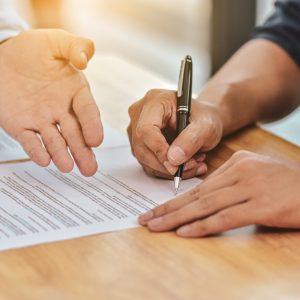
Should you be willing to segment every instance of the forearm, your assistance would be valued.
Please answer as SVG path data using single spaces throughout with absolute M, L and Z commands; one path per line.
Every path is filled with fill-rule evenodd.
M 300 73 L 299 68 L 295 62 L 291 59 L 285 51 L 275 44 L 264 40 L 252 40 L 243 46 L 221 69 L 204 87 L 198 97 L 199 101 L 208 103 L 216 108 L 222 120 L 223 126 L 223 136 L 254 122 L 260 120 L 267 120 L 279 118 L 285 115 L 297 107 L 300 101 Z

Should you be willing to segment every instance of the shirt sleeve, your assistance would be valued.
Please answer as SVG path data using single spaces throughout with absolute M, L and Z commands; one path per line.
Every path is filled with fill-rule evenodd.
M 281 47 L 294 59 L 296 63 L 300 66 L 300 0 L 279 0 L 275 2 L 275 10 L 273 14 L 269 17 L 263 25 L 255 28 L 252 38 L 260 38 L 269 40 L 277 44 Z
M 0 0 L 0 43 L 5 40 L 11 37 L 16 35 L 25 30 L 28 29 L 28 25 L 26 23 L 17 13 L 12 6 L 9 0 Z

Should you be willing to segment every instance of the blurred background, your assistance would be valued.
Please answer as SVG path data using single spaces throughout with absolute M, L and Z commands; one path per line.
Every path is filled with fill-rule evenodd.
M 95 41 L 97 52 L 112 52 L 159 74 L 171 82 L 177 82 L 179 63 L 185 54 L 191 54 L 194 60 L 194 90 L 198 91 L 203 84 L 243 42 L 247 40 L 252 29 L 255 24 L 262 21 L 272 8 L 272 0 L 249 0 L 245 1 L 235 0 L 13 0 L 21 15 L 27 20 L 31 27 L 59 27 L 91 38 Z
M 254 26 L 261 23 L 273 10 L 273 0 L 130 0 L 12 0 L 19 12 L 27 21 L 32 28 L 62 28 L 77 34 L 89 37 L 94 40 L 97 53 L 101 56 L 110 53 L 154 74 L 175 86 L 177 84 L 180 60 L 187 54 L 192 55 L 194 62 L 194 92 L 197 93 L 208 79 L 249 37 Z M 289 117 L 282 121 L 262 126 L 268 130 L 285 138 L 296 144 L 300 145 L 300 137 L 297 132 L 300 127 L 300 113 L 296 112 Z

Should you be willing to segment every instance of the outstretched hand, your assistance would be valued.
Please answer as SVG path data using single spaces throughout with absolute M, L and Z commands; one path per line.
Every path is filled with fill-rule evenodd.
M 90 40 L 73 35 L 62 30 L 30 30 L 8 40 L 0 45 L 0 103 L 1 107 L 0 114 L 0 125 L 7 133 L 20 142 L 25 151 L 34 162 L 41 166 L 47 166 L 52 160 L 61 172 L 68 172 L 72 170 L 75 161 L 83 175 L 90 176 L 97 171 L 97 163 L 91 148 L 101 145 L 103 137 L 102 125 L 100 119 L 100 114 L 92 95 L 86 79 L 80 70 L 86 68 L 88 61 L 94 53 L 94 46 Z

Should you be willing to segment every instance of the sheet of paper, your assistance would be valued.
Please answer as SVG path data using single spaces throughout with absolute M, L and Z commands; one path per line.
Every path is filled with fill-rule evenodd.
M 28 155 L 23 151 L 23 149 L 19 143 L 6 134 L 4 130 L 0 128 L 0 162 L 18 160 L 28 159 Z M 106 148 L 122 146 L 129 144 L 127 136 L 123 133 L 107 124 L 104 124 L 104 140 L 100 148 Z
M 30 162 L 0 165 L 0 250 L 26 246 L 78 237 L 105 232 L 136 227 L 138 226 L 137 219 L 138 215 L 159 204 L 173 197 L 173 182 L 171 181 L 157 179 L 147 176 L 131 154 L 128 146 L 123 147 L 107 148 L 97 152 L 100 167 L 95 176 L 88 178 L 82 177 L 77 170 L 69 174 L 60 173 L 53 165 L 48 168 L 41 168 Z M 200 179 L 192 179 L 182 182 L 181 191 L 185 191 L 200 183 Z
M 27 154 L 23 151 L 23 149 L 18 142 L 17 142 L 8 135 L 6 133 L 3 129 L 0 128 L 0 161 L 8 161 L 24 159 L 28 158 Z
M 129 141 L 127 135 L 117 129 L 111 127 L 111 126 L 106 123 L 103 124 L 104 134 L 104 139 L 101 145 L 98 149 L 108 148 L 129 145 Z

